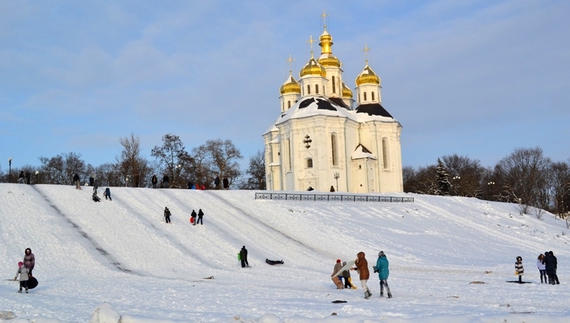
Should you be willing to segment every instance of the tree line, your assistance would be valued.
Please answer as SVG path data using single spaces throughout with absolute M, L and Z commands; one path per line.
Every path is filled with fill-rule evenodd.
M 529 214 L 534 213 L 539 219 L 544 209 L 561 217 L 569 216 L 570 198 L 570 162 L 555 162 L 545 156 L 541 148 L 535 148 L 519 148 L 499 161 L 492 167 L 483 167 L 478 160 L 456 155 L 445 156 L 438 159 L 436 164 L 416 169 L 408 166 L 403 168 L 403 177 L 404 191 L 412 193 L 471 197 L 494 201 L 518 203 L 522 213 Z
M 95 175 L 100 186 L 116 186 L 151 187 L 151 179 L 154 173 L 161 180 L 165 174 L 169 177 L 170 188 L 187 188 L 189 183 L 193 183 L 198 187 L 203 186 L 207 189 L 216 188 L 213 181 L 216 177 L 228 179 L 230 187 L 241 189 L 265 189 L 265 167 L 263 153 L 259 151 L 249 159 L 249 167 L 245 173 L 241 171 L 238 161 L 244 157 L 231 141 L 222 139 L 208 140 L 204 144 L 187 151 L 179 136 L 167 134 L 162 137 L 162 145 L 153 147 L 150 154 L 155 160 L 149 160 L 142 156 L 139 136 L 133 134 L 118 140 L 123 149 L 114 161 L 97 166 L 87 163 L 82 159 L 80 154 L 73 152 L 59 154 L 53 157 L 39 157 L 41 165 L 37 166 L 27 165 L 20 167 L 12 167 L 7 173 L 5 169 L 0 170 L 0 182 L 18 182 L 21 172 L 25 176 L 24 180 L 34 183 L 72 185 L 74 173 L 79 175 L 84 184 L 90 176 Z

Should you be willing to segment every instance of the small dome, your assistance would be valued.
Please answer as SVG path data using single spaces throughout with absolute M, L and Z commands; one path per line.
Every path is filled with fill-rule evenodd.
M 310 60 L 301 70 L 300 73 L 300 77 L 303 77 L 309 75 L 314 75 L 324 77 L 326 77 L 326 71 L 323 66 L 321 66 L 312 56 Z
M 363 84 L 373 84 L 380 85 L 381 81 L 380 77 L 376 75 L 374 71 L 367 64 L 363 70 L 357 77 L 355 81 L 356 82 L 356 86 L 359 86 Z
M 290 75 L 288 78 L 280 88 L 280 92 L 283 96 L 283 94 L 295 93 L 300 94 L 301 90 L 300 86 L 296 80 Z
M 320 65 L 328 67 L 336 67 L 340 68 L 341 64 L 339 59 L 333 55 L 331 54 L 324 54 L 319 57 L 318 62 Z
M 342 86 L 343 86 L 342 91 L 342 97 L 345 98 L 349 99 L 353 98 L 353 94 L 351 90 L 347 87 L 345 83 L 343 81 Z

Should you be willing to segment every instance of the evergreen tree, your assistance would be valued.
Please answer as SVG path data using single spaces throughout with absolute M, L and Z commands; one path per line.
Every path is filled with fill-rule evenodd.
M 451 186 L 449 179 L 449 175 L 442 162 L 438 157 L 438 164 L 436 167 L 436 178 L 438 190 L 437 195 L 449 195 Z

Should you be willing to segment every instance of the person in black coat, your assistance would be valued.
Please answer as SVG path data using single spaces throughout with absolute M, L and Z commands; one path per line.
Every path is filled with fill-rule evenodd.
M 170 218 L 171 214 L 170 210 L 166 207 L 165 206 L 164 215 L 164 216 L 166 223 L 171 223 L 171 222 Z
M 220 180 L 219 176 L 216 176 L 215 180 L 214 178 L 215 189 L 220 189 L 219 184 L 220 186 Z
M 245 266 L 249 267 L 249 264 L 247 258 L 248 252 L 244 245 L 240 251 L 240 256 L 241 264 L 242 268 L 247 267 Z
M 74 174 L 73 180 L 76 186 L 76 189 L 81 189 L 80 184 L 80 178 L 78 174 L 76 174 L 78 173 Z
M 227 190 L 229 187 L 229 182 L 227 178 L 225 177 L 224 176 L 223 183 L 223 188 Z
M 151 179 L 152 187 L 155 188 L 156 188 L 157 180 L 156 174 L 153 174 L 152 178 Z
M 202 210 L 200 208 L 198 214 L 198 219 L 196 223 L 197 225 L 198 223 L 199 222 L 202 226 L 203 224 L 203 218 L 204 214 Z
M 551 251 L 549 252 L 545 252 L 545 256 L 544 261 L 545 266 L 549 284 L 555 284 L 556 280 L 555 278 L 556 272 L 556 262 L 557 262 L 552 252 Z

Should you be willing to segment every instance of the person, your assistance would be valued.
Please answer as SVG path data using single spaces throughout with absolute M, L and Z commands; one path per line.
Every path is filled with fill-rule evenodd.
M 357 270 L 359 274 L 359 278 L 364 292 L 365 298 L 368 299 L 372 294 L 369 289 L 367 285 L 367 282 L 369 278 L 369 274 L 368 263 L 365 257 L 365 253 L 361 251 L 357 254 L 357 258 L 355 261 L 356 268 L 353 268 L 353 270 Z
M 196 221 L 197 214 L 194 209 L 191 214 L 191 216 L 193 219 L 192 223 L 194 224 L 192 225 L 196 225 L 196 223 L 197 219 Z
M 551 279 L 550 284 L 554 285 L 555 284 L 560 284 L 559 281 L 557 274 L 557 258 L 554 256 L 553 251 L 549 251 L 548 253 L 550 257 L 551 266 L 550 270 L 551 274 L 548 276 L 552 278 Z M 547 268 L 547 275 L 548 273 L 548 266 Z
M 157 180 L 156 174 L 153 174 L 152 178 L 151 179 L 152 187 L 155 188 L 156 188 Z
M 25 174 L 23 170 L 22 170 L 19 175 L 19 179 L 18 180 L 19 184 L 24 184 L 25 182 L 24 177 L 25 179 Z
M 202 210 L 200 208 L 198 214 L 198 219 L 196 225 L 199 221 L 202 226 L 203 224 L 203 218 L 204 214 Z
M 134 177 L 134 187 L 139 187 L 140 183 L 140 177 L 138 173 L 136 173 Z
M 330 275 L 333 276 L 339 272 L 342 268 L 343 266 L 341 262 L 341 259 L 337 259 L 333 268 L 333 273 Z M 337 289 L 343 289 L 342 281 L 340 281 L 339 286 L 338 284 Z M 339 280 L 340 280 L 342 276 L 342 273 L 338 275 Z
M 349 269 L 342 271 L 342 276 L 344 280 L 344 288 L 351 289 L 355 287 L 351 284 L 350 277 L 351 279 L 350 271 Z M 347 265 L 347 262 L 345 261 L 342 263 L 343 267 Z
M 544 258 L 545 258 L 544 254 L 540 254 L 538 257 L 537 262 L 537 267 L 539 271 L 541 282 L 542 283 L 548 283 L 546 271 L 546 266 L 544 262 Z
M 240 256 L 241 264 L 242 268 L 249 267 L 249 264 L 247 258 L 248 252 L 245 246 L 242 246 L 241 250 L 240 251 Z
M 92 196 L 92 200 L 95 202 L 99 202 L 102 200 L 98 197 L 97 193 L 97 189 L 95 188 L 94 188 Z
M 73 182 L 74 181 L 76 185 L 76 189 L 81 189 L 80 182 L 80 178 L 78 174 L 76 173 L 75 173 L 73 178 Z
M 552 255 L 551 256 L 549 251 L 547 251 L 543 254 L 545 254 L 544 260 L 545 268 L 548 279 L 548 283 L 551 284 L 555 284 L 554 274 L 555 270 L 554 259 Z
M 388 298 L 393 298 L 387 281 L 389 274 L 389 262 L 384 252 L 380 251 L 378 254 L 378 258 L 376 264 L 373 268 L 375 272 L 378 272 L 380 283 L 380 297 L 384 297 L 383 296 L 384 285 L 386 288 Z
M 171 214 L 170 210 L 166 207 L 165 206 L 164 215 L 164 216 L 166 223 L 171 223 L 171 222 L 170 218 Z
M 22 288 L 25 288 L 25 292 L 28 293 L 28 291 L 29 269 L 25 267 L 23 262 L 18 262 L 18 269 L 15 276 L 14 281 L 18 280 L 18 276 L 20 276 L 20 284 L 18 293 L 22 293 Z
M 220 180 L 219 176 L 216 176 L 215 181 L 214 179 L 215 189 L 219 190 L 217 189 L 220 189 Z
M 334 186 L 332 185 L 331 184 L 330 191 L 331 192 L 335 192 Z
M 28 170 L 25 175 L 26 177 L 26 184 L 30 185 L 31 183 L 31 172 Z
M 32 252 L 31 248 L 26 248 L 25 251 L 25 255 L 23 261 L 24 266 L 29 270 L 29 275 L 32 276 L 32 270 L 34 269 L 35 265 L 35 256 Z
M 225 190 L 229 189 L 229 182 L 227 178 L 225 177 L 224 176 L 223 183 L 223 187 Z
M 104 196 L 107 201 L 108 198 L 111 202 L 112 200 L 111 195 L 110 188 L 107 187 L 104 192 Z
M 516 276 L 517 274 L 519 278 L 518 282 L 521 283 L 522 283 L 522 276 L 524 273 L 524 268 L 522 262 L 522 258 L 521 256 L 517 256 L 515 264 Z
M 165 188 L 169 188 L 169 178 L 167 174 L 164 174 L 162 182 L 162 187 Z
M 95 178 L 95 174 L 93 173 L 92 172 L 89 178 L 89 185 L 93 187 L 94 185 Z

